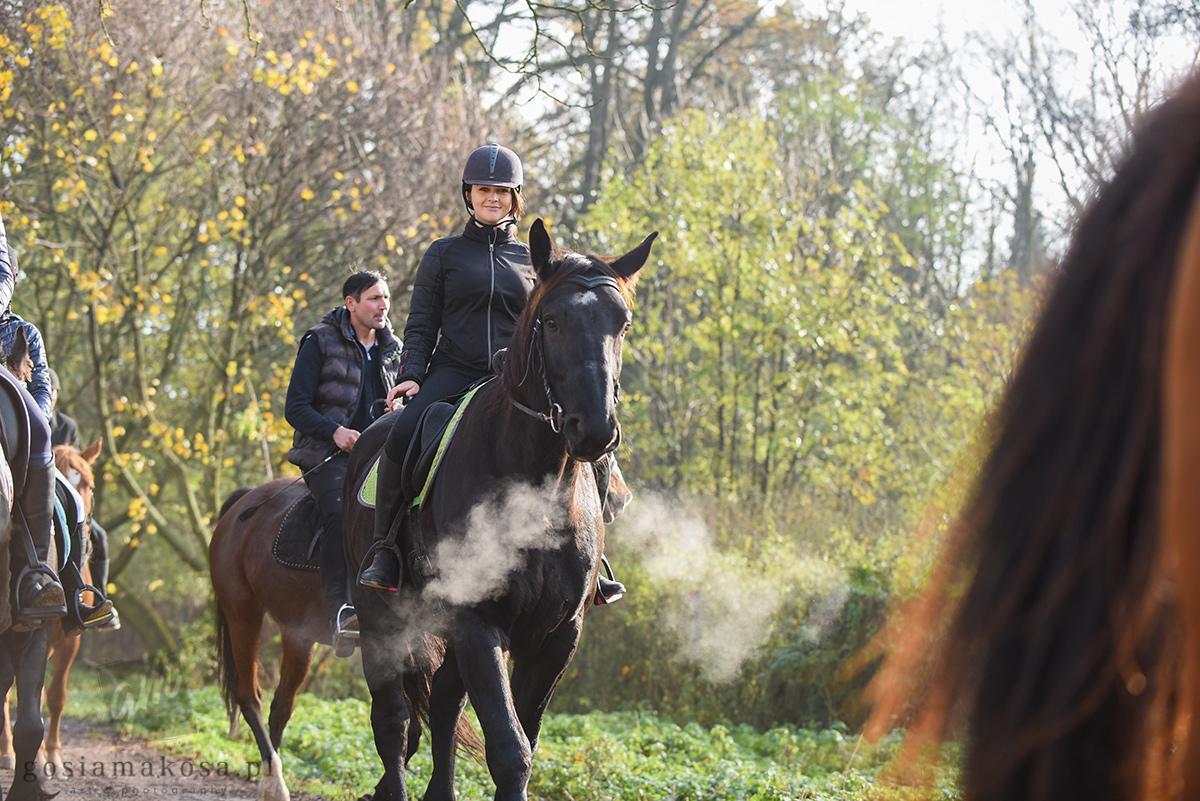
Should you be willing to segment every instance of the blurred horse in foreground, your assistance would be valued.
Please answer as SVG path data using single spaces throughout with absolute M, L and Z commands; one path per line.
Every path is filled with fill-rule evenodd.
M 876 704 L 868 735 L 905 722 L 913 745 L 965 732 L 961 784 L 968 801 L 1094 801 L 1098 799 L 1200 799 L 1200 411 L 1200 78 L 1193 78 L 1143 121 L 1127 155 L 1078 223 L 1060 272 L 988 432 L 991 451 L 926 589 L 901 616 L 891 654 L 872 687 Z

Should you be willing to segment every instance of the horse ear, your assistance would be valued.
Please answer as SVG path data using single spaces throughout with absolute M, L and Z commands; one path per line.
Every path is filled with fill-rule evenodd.
M 538 218 L 530 228 L 529 241 L 532 265 L 540 281 L 548 280 L 550 273 L 550 263 L 554 245 L 542 219 Z
M 658 234 L 657 230 L 648 236 L 641 244 L 612 262 L 610 266 L 621 276 L 626 279 L 632 278 L 644 265 L 649 256 L 652 245 Z
M 93 464 L 100 454 L 103 443 L 103 436 L 98 436 L 86 449 L 81 452 L 82 457 L 88 464 Z

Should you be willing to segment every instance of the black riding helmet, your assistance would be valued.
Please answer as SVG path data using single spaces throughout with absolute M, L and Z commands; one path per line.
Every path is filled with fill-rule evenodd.
M 473 212 L 469 199 L 469 187 L 473 185 L 497 186 L 513 189 L 519 193 L 523 183 L 523 170 L 521 161 L 514 151 L 495 143 L 476 148 L 469 156 L 464 167 L 462 179 L 462 191 L 467 210 Z

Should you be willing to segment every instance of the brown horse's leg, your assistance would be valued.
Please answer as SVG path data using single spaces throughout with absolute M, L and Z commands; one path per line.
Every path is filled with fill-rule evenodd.
M 466 700 L 466 688 L 462 681 L 453 653 L 447 653 L 444 663 L 433 676 L 430 697 L 429 723 L 433 770 L 422 801 L 453 801 L 456 763 L 457 730 Z
M 265 801 L 287 801 L 290 796 L 283 781 L 281 765 L 277 753 L 271 744 L 262 716 L 261 693 L 258 677 L 258 659 L 259 641 L 264 615 L 263 608 L 256 599 L 250 599 L 238 604 L 219 603 L 225 617 L 237 679 L 234 698 L 255 739 L 261 758 L 260 800 Z
M 532 768 L 532 749 L 515 711 L 507 670 L 506 645 L 500 632 L 494 627 L 476 619 L 464 619 L 454 638 L 454 647 L 460 672 L 484 733 L 486 748 L 486 760 L 496 788 L 495 801 L 527 801 L 526 789 Z
M 571 621 L 547 637 L 541 652 L 533 656 L 517 660 L 512 676 L 512 685 L 516 712 L 532 749 L 536 749 L 544 714 L 556 687 L 575 653 L 582 629 L 582 621 Z
M 63 775 L 61 732 L 62 715 L 67 699 L 67 682 L 69 673 L 80 647 L 80 634 L 65 635 L 60 622 L 56 621 L 50 625 L 50 649 L 52 660 L 51 680 L 46 693 L 46 701 L 49 711 L 49 723 L 45 744 L 46 759 L 58 776 Z
M 13 755 L 11 722 L 9 714 L 9 697 L 11 693 L 11 687 L 4 692 L 3 702 L 0 706 L 0 769 L 12 769 L 16 763 Z
M 269 730 L 270 742 L 276 751 L 280 750 L 283 732 L 292 714 L 297 693 L 307 677 L 311 663 L 314 645 L 313 641 L 296 635 L 284 629 L 281 633 L 282 645 L 282 657 L 279 682 L 273 695 L 269 717 Z

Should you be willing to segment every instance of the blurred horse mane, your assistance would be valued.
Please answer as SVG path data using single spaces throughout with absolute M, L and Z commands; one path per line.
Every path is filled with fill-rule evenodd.
M 876 705 L 867 732 L 875 735 L 898 723 L 908 724 L 913 747 L 965 732 L 962 786 L 968 801 L 1200 798 L 1200 755 L 1191 707 L 1200 701 L 1200 587 L 1200 541 L 1200 222 L 1200 79 L 1194 78 L 1143 120 L 1122 163 L 1079 221 L 1053 288 L 988 431 L 990 452 L 926 589 L 899 618 L 891 654 L 871 688 Z

